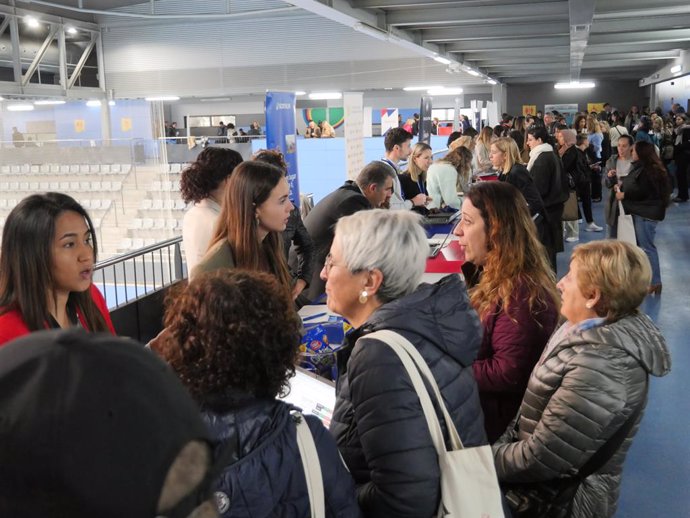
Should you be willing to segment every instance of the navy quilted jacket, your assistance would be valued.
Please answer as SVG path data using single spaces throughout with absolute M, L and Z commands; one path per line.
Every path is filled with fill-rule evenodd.
M 330 431 L 335 435 L 340 450 L 357 484 L 358 501 L 365 516 L 373 518 L 430 518 L 436 515 L 440 497 L 440 474 L 437 455 L 419 399 L 401 362 L 391 349 L 377 340 L 366 337 L 367 333 L 382 329 L 389 329 L 400 333 L 416 347 L 429 366 L 441 391 L 444 401 L 464 444 L 469 447 L 487 444 L 477 386 L 471 369 L 481 342 L 481 325 L 477 315 L 470 305 L 464 283 L 458 275 L 451 275 L 432 285 L 423 283 L 415 292 L 381 306 L 353 336 L 354 347 L 339 354 L 339 369 L 347 361 L 346 372 L 340 371 L 337 389 L 337 399 Z M 344 357 L 350 352 L 349 360 Z
M 215 488 L 217 501 L 223 518 L 306 518 L 310 512 L 309 500 L 302 463 L 296 440 L 296 426 L 290 414 L 291 406 L 283 402 L 275 400 L 247 400 L 249 401 L 226 412 L 213 412 L 206 410 L 202 416 L 209 426 L 216 441 L 216 456 L 221 444 L 235 448 L 239 458 L 224 470 Z M 356 501 L 353 481 L 339 455 L 334 440 L 316 417 L 307 416 L 306 420 L 314 438 L 320 461 L 324 483 L 326 514 L 327 518 L 357 518 L 361 516 Z M 216 403 L 213 408 L 219 409 Z

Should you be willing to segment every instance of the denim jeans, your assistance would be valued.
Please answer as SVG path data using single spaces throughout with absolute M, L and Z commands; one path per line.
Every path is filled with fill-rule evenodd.
M 661 284 L 659 257 L 654 241 L 656 232 L 657 221 L 647 219 L 633 214 L 633 221 L 638 245 L 646 254 L 650 262 L 652 271 L 652 284 Z

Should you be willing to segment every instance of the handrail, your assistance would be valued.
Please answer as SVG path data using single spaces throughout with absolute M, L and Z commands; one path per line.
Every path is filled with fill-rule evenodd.
M 95 272 L 99 269 L 114 265 L 130 259 L 136 258 L 146 253 L 152 252 L 162 248 L 182 242 L 182 236 L 177 236 L 167 240 L 159 242 L 155 244 L 129 252 L 114 256 L 106 260 L 97 262 L 94 268 Z

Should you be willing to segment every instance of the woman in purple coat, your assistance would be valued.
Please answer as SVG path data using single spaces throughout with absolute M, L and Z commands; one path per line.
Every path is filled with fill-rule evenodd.
M 463 202 L 461 219 L 455 231 L 465 255 L 463 270 L 468 284 L 471 302 L 481 318 L 484 331 L 482 344 L 473 368 L 479 391 L 489 441 L 493 442 L 501 436 L 519 408 L 530 374 L 558 321 L 560 298 L 545 248 L 539 241 L 525 198 L 514 186 L 501 182 L 480 182 L 470 189 Z

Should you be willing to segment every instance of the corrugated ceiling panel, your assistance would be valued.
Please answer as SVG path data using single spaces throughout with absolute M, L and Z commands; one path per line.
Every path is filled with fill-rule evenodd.
M 155 14 L 183 14 L 224 13 L 228 12 L 233 13 L 259 10 L 285 7 L 289 5 L 281 0 L 177 0 L 156 0 L 154 6 Z M 151 10 L 151 5 L 149 1 L 143 3 L 119 8 L 115 11 L 142 14 L 150 14 Z

